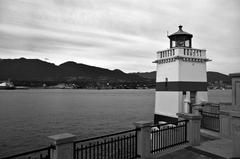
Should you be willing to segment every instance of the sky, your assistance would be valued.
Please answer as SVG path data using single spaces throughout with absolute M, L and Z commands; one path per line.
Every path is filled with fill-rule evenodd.
M 207 63 L 207 70 L 220 72 L 226 74 L 240 72 L 240 30 L 240 0 L 0 0 L 0 58 L 4 59 L 9 58 L 18 58 L 22 57 L 34 59 L 40 59 L 58 65 L 67 61 L 74 61 L 79 63 L 111 69 L 120 69 L 125 72 L 147 72 L 156 70 L 156 64 L 152 63 L 156 58 L 156 52 L 160 50 L 164 50 L 169 48 L 169 40 L 167 36 L 167 32 L 170 34 L 177 31 L 179 25 L 183 25 L 183 30 L 193 34 L 192 48 L 207 49 L 207 57 L 213 61 Z

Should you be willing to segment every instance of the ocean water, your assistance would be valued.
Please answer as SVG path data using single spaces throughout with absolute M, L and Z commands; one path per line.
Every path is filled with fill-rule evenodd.
M 91 137 L 127 130 L 133 128 L 133 123 L 142 120 L 153 120 L 155 94 L 155 90 L 92 90 L 42 89 L 31 89 L 29 90 L 0 90 L 0 157 L 34 149 L 50 144 L 47 136 L 68 132 L 76 135 L 81 139 Z M 231 102 L 231 91 L 227 90 L 228 91 L 209 91 L 209 101 L 214 102 Z

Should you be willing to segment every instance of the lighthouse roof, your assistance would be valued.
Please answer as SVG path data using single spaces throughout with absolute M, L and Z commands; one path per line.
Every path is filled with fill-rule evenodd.
M 179 30 L 176 32 L 168 36 L 169 38 L 177 36 L 185 35 L 186 36 L 192 37 L 193 35 L 189 33 L 182 30 L 182 27 L 184 26 L 180 25 L 179 26 Z

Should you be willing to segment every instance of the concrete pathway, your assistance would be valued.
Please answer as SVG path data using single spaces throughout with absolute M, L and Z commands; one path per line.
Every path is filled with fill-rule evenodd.
M 223 159 L 227 158 L 227 159 L 232 157 L 232 140 L 221 138 L 218 133 L 206 130 L 202 129 L 204 130 L 201 130 L 201 143 L 199 146 L 189 147 L 161 156 L 159 159 Z
M 218 139 L 205 142 L 201 143 L 201 145 L 199 146 L 194 146 L 194 148 L 210 153 L 226 158 L 231 158 L 232 156 L 232 141 L 228 139 L 225 139 L 221 138 L 223 139 Z

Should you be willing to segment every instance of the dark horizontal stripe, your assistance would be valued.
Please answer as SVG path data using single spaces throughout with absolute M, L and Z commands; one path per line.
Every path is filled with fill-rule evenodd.
M 156 91 L 207 91 L 207 82 L 189 82 L 179 81 L 177 82 L 157 82 L 156 85 Z
M 167 116 L 156 114 L 154 114 L 154 124 L 158 124 L 159 121 L 164 121 L 168 123 L 171 122 L 177 122 L 178 120 L 178 118 L 174 118 L 174 117 Z

